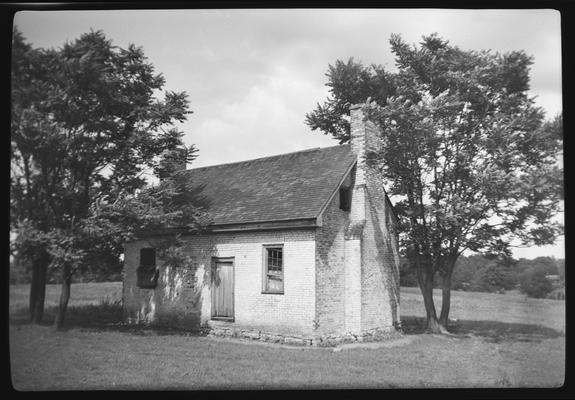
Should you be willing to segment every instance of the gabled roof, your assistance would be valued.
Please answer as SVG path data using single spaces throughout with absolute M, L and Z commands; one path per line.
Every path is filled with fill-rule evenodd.
M 193 185 L 201 188 L 200 195 L 204 200 L 214 225 L 235 224 L 244 224 L 317 218 L 346 174 L 354 164 L 356 160 L 349 144 L 323 148 L 319 148 L 245 161 L 180 171 L 189 178 Z

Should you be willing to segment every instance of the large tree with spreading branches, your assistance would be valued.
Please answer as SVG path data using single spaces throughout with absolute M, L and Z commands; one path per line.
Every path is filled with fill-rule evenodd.
M 416 268 L 427 316 L 427 331 L 439 333 L 447 332 L 450 305 L 451 277 L 458 257 L 464 250 L 509 256 L 511 246 L 552 244 L 563 228 L 554 218 L 561 209 L 563 196 L 562 147 L 563 130 L 561 115 L 546 121 L 544 112 L 529 95 L 529 72 L 533 59 L 521 50 L 502 54 L 486 51 L 463 50 L 434 34 L 423 38 L 419 45 L 409 45 L 398 34 L 390 37 L 391 50 L 395 56 L 397 71 L 390 72 L 377 65 L 366 67 L 352 59 L 330 65 L 327 74 L 331 96 L 306 116 L 306 123 L 314 130 L 320 130 L 344 143 L 349 140 L 349 108 L 350 104 L 362 103 L 369 118 L 379 126 L 380 151 L 369 153 L 366 160 L 386 179 L 388 192 L 395 201 L 395 211 L 399 215 L 402 251 Z M 442 279 L 442 307 L 438 317 L 433 300 L 433 282 L 437 273 Z
M 100 268 L 117 262 L 124 242 L 143 230 L 173 224 L 200 226 L 200 212 L 184 200 L 190 198 L 189 188 L 182 180 L 166 179 L 157 188 L 146 188 L 145 171 L 166 175 L 175 165 L 193 161 L 196 149 L 183 143 L 183 133 L 175 126 L 186 119 L 190 111 L 186 92 L 164 91 L 165 80 L 147 60 L 142 49 L 132 45 L 125 49 L 116 46 L 100 31 L 89 32 L 57 49 L 33 48 L 16 28 L 14 33 L 12 59 L 11 166 L 11 230 L 16 236 L 12 248 L 15 256 L 27 262 L 31 268 L 30 315 L 33 322 L 41 321 L 44 309 L 45 287 L 48 268 L 55 268 L 62 273 L 62 296 L 55 326 L 63 325 L 73 271 L 81 269 Z M 182 208 L 174 206 L 177 202 L 188 205 Z

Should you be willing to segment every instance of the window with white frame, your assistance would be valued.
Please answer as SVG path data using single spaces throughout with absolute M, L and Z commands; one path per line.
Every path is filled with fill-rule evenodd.
M 264 245 L 264 258 L 263 262 L 264 266 L 263 293 L 267 293 L 284 294 L 284 268 L 283 245 Z

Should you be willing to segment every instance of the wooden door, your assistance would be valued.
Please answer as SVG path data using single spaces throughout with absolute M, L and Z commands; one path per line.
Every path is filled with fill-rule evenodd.
M 214 266 L 212 284 L 212 317 L 215 319 L 219 319 L 234 320 L 234 271 L 233 262 L 229 261 L 215 261 Z

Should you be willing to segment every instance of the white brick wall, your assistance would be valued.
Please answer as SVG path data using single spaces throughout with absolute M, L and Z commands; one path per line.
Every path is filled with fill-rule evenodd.
M 345 333 L 358 334 L 361 332 L 361 244 L 361 239 L 346 239 L 345 242 L 345 305 Z
M 138 264 L 139 250 L 145 242 L 135 242 L 127 245 L 125 257 L 125 272 L 124 301 L 127 317 L 134 321 L 165 322 L 174 322 L 181 326 L 183 320 L 188 323 L 210 323 L 211 313 L 210 279 L 209 274 L 212 257 L 234 257 L 235 295 L 234 301 L 235 323 L 216 321 L 217 325 L 243 326 L 281 333 L 312 333 L 315 314 L 315 239 L 313 230 L 289 230 L 276 232 L 253 232 L 205 235 L 186 237 L 185 252 L 194 258 L 194 265 L 173 277 L 168 267 L 162 267 L 157 289 L 140 289 L 136 287 L 135 270 Z M 283 244 L 284 260 L 284 294 L 262 294 L 263 248 L 265 244 Z
M 345 290 L 345 254 L 344 250 L 345 242 L 344 235 L 349 213 L 339 209 L 339 196 L 335 196 L 324 211 L 322 216 L 323 226 L 316 231 L 316 293 L 317 297 L 316 308 L 316 335 L 341 334 L 345 333 L 345 305 L 346 301 Z

